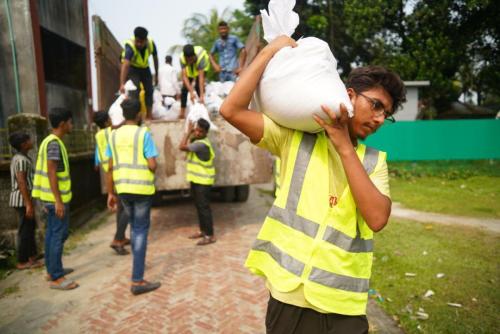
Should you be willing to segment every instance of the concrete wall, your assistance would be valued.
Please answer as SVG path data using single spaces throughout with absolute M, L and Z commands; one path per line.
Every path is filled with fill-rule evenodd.
M 86 47 L 86 42 L 84 29 L 83 4 L 81 0 L 38 0 L 38 14 L 40 22 L 40 25 L 53 32 L 58 34 L 67 39 L 84 47 Z
M 0 127 L 4 127 L 7 117 L 17 112 L 15 81 L 15 70 L 13 60 L 13 49 L 15 50 L 19 84 L 19 91 L 21 102 L 21 111 L 25 113 L 39 114 L 40 110 L 38 101 L 39 101 L 34 52 L 33 37 L 28 0 L 8 0 L 10 11 L 5 0 L 0 3 L 0 33 Z M 10 31 L 8 20 L 9 13 L 12 26 L 12 32 L 14 39 L 14 45 L 11 44 Z
M 395 117 L 396 121 L 414 121 L 417 116 L 419 111 L 418 106 L 418 91 L 419 87 L 407 87 L 407 96 L 406 94 L 407 101 L 403 104 L 402 109 L 396 113 L 394 117 Z
M 73 122 L 75 126 L 80 128 L 87 124 L 86 112 L 87 104 L 87 95 L 86 91 L 78 90 L 65 86 L 46 82 L 45 86 L 46 90 L 47 102 L 48 110 L 54 107 L 65 107 L 72 111 L 73 115 Z

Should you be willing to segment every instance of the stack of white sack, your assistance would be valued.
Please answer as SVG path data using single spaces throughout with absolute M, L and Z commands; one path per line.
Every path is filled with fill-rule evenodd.
M 205 94 L 205 96 L 214 94 L 220 96 L 218 97 L 224 98 L 229 94 L 235 83 L 231 81 L 222 82 L 216 81 L 212 81 L 206 85 Z
M 153 119 L 159 120 L 172 121 L 178 119 L 179 113 L 175 111 L 172 107 L 175 102 L 175 99 L 167 97 L 164 100 L 159 90 L 155 89 L 153 94 L 153 98 L 152 115 Z
M 265 114 L 277 123 L 286 127 L 312 133 L 321 131 L 321 127 L 311 118 L 315 113 L 324 119 L 328 118 L 321 109 L 321 105 L 327 106 L 338 114 L 342 102 L 346 107 L 351 118 L 353 114 L 353 108 L 345 87 L 336 69 L 337 63 L 327 43 L 314 37 L 309 37 L 298 40 L 296 48 L 286 47 L 275 54 L 266 67 L 254 96 L 256 108 Z M 269 42 L 282 35 L 291 36 L 299 22 L 299 17 L 293 10 L 296 0 L 271 0 L 268 5 L 269 15 L 265 10 L 261 11 L 265 39 Z
M 216 125 L 211 122 L 207 108 L 203 104 L 196 102 L 190 107 L 189 113 L 186 118 L 185 127 L 185 131 L 187 131 L 187 128 L 189 123 L 196 124 L 197 121 L 201 118 L 205 119 L 206 120 L 210 123 L 210 130 L 213 131 L 211 130 L 217 131 L 218 129 Z
M 214 93 L 210 93 L 212 94 L 206 94 L 205 97 L 205 103 L 206 107 L 211 115 L 215 115 L 219 114 L 219 110 L 224 100 L 218 95 Z
M 119 96 L 111 106 L 108 111 L 108 114 L 111 120 L 113 126 L 118 126 L 124 122 L 125 120 L 123 116 L 123 111 L 121 107 L 121 104 L 125 98 L 126 99 L 128 95 L 129 97 L 129 92 L 137 90 L 137 88 L 133 83 L 131 80 L 128 80 L 125 85 L 125 94 L 120 94 Z

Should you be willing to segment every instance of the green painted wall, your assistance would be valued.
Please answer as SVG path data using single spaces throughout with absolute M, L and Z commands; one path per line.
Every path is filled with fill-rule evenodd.
M 388 160 L 392 161 L 437 160 L 463 160 L 486 159 L 500 159 L 500 120 L 489 119 L 491 120 L 457 120 L 423 121 L 405 121 L 384 124 L 377 132 L 365 140 L 366 144 L 388 153 Z

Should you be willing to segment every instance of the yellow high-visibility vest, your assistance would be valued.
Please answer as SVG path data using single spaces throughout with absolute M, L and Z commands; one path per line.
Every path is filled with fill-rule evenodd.
M 109 159 L 106 155 L 106 150 L 109 143 L 110 135 L 111 131 L 111 127 L 106 127 L 108 128 L 101 129 L 96 133 L 95 137 L 97 148 L 98 155 L 100 162 L 101 167 L 102 167 L 104 172 L 108 172 L 109 168 Z
M 198 67 L 202 60 L 204 60 L 206 65 L 205 66 L 202 70 L 206 72 L 207 71 L 209 70 L 210 66 L 209 58 L 208 54 L 206 50 L 200 46 L 194 46 L 194 50 L 196 57 L 197 58 L 195 63 L 191 65 L 187 65 L 186 59 L 183 52 L 181 54 L 180 60 L 183 66 L 184 64 L 186 71 L 186 73 L 188 78 L 195 78 L 199 75 L 199 71 Z
M 281 166 L 281 160 L 279 157 L 275 157 L 274 168 L 274 172 L 275 190 L 275 197 L 277 197 L 279 193 L 280 188 L 280 184 L 281 180 L 280 181 L 281 176 L 280 172 Z
M 150 38 L 148 38 L 146 49 L 143 57 L 140 51 L 136 48 L 135 43 L 135 38 L 134 37 L 124 42 L 124 45 L 130 46 L 134 53 L 133 57 L 130 61 L 130 65 L 134 67 L 141 68 L 149 68 L 149 56 L 153 53 L 154 49 L 153 40 Z M 121 56 L 122 62 L 124 61 L 125 53 L 125 46 Z
M 293 291 L 302 284 L 305 299 L 314 306 L 327 312 L 348 315 L 358 315 L 365 314 L 372 266 L 373 233 L 357 209 L 348 184 L 338 199 L 329 194 L 328 153 L 328 139 L 323 131 L 314 135 L 295 130 L 292 139 L 286 167 L 281 169 L 282 183 L 278 196 L 270 210 L 251 250 L 245 264 L 253 273 L 264 276 L 275 289 L 284 293 Z M 386 160 L 386 154 L 359 144 L 356 151 L 368 175 L 372 174 L 378 164 Z
M 210 157 L 208 161 L 204 161 L 199 159 L 195 152 L 189 152 L 187 156 L 187 171 L 186 178 L 188 182 L 192 182 L 197 184 L 208 185 L 213 185 L 215 181 L 215 177 L 216 173 L 215 171 L 214 162 L 215 154 L 212 146 L 210 142 L 207 138 L 206 138 L 193 141 L 197 143 L 202 143 L 206 145 L 209 149 L 210 153 Z
M 64 167 L 64 171 L 56 173 L 58 183 L 58 187 L 63 203 L 68 203 L 71 201 L 72 197 L 69 160 L 66 148 L 63 142 L 55 134 L 51 134 L 42 141 L 38 151 L 32 194 L 32 198 L 38 198 L 43 201 L 48 202 L 55 202 L 55 198 L 51 190 L 48 175 L 48 163 L 47 146 L 51 141 L 56 140 L 60 146 L 60 150 Z
M 112 171 L 113 179 L 116 190 L 119 195 L 125 193 L 129 194 L 152 195 L 155 193 L 155 174 L 148 168 L 147 160 L 144 155 L 144 141 L 145 133 L 150 130 L 145 127 L 140 127 L 136 125 L 124 125 L 111 132 L 111 149 L 113 162 Z

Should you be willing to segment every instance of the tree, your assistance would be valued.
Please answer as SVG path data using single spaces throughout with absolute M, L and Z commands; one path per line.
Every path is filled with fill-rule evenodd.
M 477 92 L 480 105 L 484 101 L 499 101 L 500 90 L 499 43 L 500 38 L 496 16 L 500 11 L 500 2 L 491 0 L 296 0 L 295 11 L 300 15 L 301 21 L 293 37 L 306 36 L 315 36 L 328 42 L 338 62 L 339 71 L 344 78 L 354 66 L 377 64 L 389 67 L 399 73 L 404 80 L 430 80 L 431 86 L 423 91 L 423 96 L 431 101 L 439 111 L 446 111 L 451 102 L 456 101 L 461 93 L 473 90 Z M 256 0 L 246 0 L 245 9 L 247 13 L 254 14 L 267 7 L 268 1 Z

